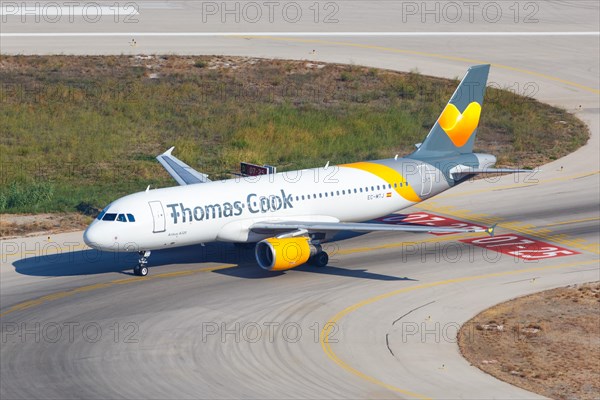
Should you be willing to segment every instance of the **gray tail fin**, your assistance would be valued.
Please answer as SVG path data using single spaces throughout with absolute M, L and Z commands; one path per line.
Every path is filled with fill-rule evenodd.
M 472 153 L 485 92 L 490 65 L 478 65 L 470 67 L 438 119 L 426 138 L 415 152 L 411 156 L 415 158 L 424 158 L 456 154 Z

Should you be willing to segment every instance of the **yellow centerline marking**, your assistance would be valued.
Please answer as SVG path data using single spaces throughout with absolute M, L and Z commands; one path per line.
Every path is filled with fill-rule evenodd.
M 136 277 L 117 279 L 104 283 L 99 283 L 88 285 L 73 289 L 54 293 L 30 300 L 19 303 L 11 307 L 6 311 L 0 314 L 0 318 L 13 312 L 27 309 L 55 300 L 81 293 L 88 292 L 111 287 L 117 285 L 122 285 L 164 278 L 169 278 L 187 276 L 202 272 L 210 272 L 235 266 L 235 264 L 228 264 L 214 267 L 210 267 L 198 269 L 174 271 L 150 275 L 144 278 Z M 378 246 L 358 248 L 352 248 L 345 250 L 338 251 L 337 254 L 349 254 L 365 252 L 398 247 L 405 245 L 456 240 L 466 237 L 472 236 L 476 233 L 468 233 L 457 235 L 448 235 L 412 242 L 396 242 Z
M 282 38 L 270 36 L 247 36 L 241 35 L 237 38 L 252 39 L 265 39 L 275 41 L 279 41 L 320 44 L 360 48 L 403 54 L 417 55 L 418 56 L 456 61 L 474 64 L 489 64 L 493 67 L 522 73 L 565 84 L 566 85 L 576 87 L 595 94 L 600 94 L 600 90 L 550 75 L 512 66 L 496 63 L 492 63 L 480 60 L 454 56 L 450 56 L 441 54 L 393 48 L 381 46 L 339 41 L 333 41 L 316 39 Z
M 168 272 L 158 274 L 154 274 L 143 279 L 137 277 L 118 279 L 103 283 L 92 284 L 69 290 L 54 293 L 14 305 L 5 312 L 0 314 L 1 317 L 16 311 L 27 309 L 47 302 L 81 293 L 107 288 L 116 285 L 120 285 L 146 281 L 156 279 L 187 276 L 202 272 L 209 272 L 234 266 L 234 264 L 206 268 Z M 346 255 L 388 249 L 411 245 L 419 245 L 425 243 L 438 243 L 448 241 L 457 241 L 461 239 L 479 235 L 479 232 L 473 232 L 439 236 L 415 241 L 408 241 L 394 242 L 376 246 L 351 248 L 337 251 L 337 255 Z M 480 221 L 488 224 L 496 222 L 500 219 L 494 217 L 484 218 L 485 214 L 476 214 L 468 215 L 466 211 L 459 212 L 451 210 L 447 207 L 437 208 L 431 205 L 423 206 L 423 210 L 438 212 L 460 218 Z M 522 226 L 511 223 L 503 223 L 498 226 L 534 236 L 541 233 L 543 237 L 544 232 L 527 230 Z M 580 239 L 568 241 L 560 238 L 550 238 L 567 245 L 594 252 L 589 245 L 582 244 Z M 72 250 L 76 247 L 70 246 L 66 248 L 59 245 L 52 247 L 61 250 Z M 574 221 L 566 221 L 565 224 Z M 585 219 L 593 220 L 598 218 Z M 579 222 L 584 220 L 575 220 Z
M 397 295 L 419 290 L 456 283 L 460 283 L 491 278 L 515 275 L 525 273 L 579 266 L 599 263 L 600 259 L 545 266 L 498 272 L 480 275 L 455 278 L 412 286 L 407 287 L 372 297 L 359 302 L 344 309 L 336 314 L 327 321 L 320 333 L 319 340 L 322 348 L 325 353 L 332 361 L 345 370 L 367 381 L 395 392 L 421 399 L 428 399 L 427 396 L 394 386 L 381 381 L 353 367 L 342 360 L 333 350 L 328 340 L 335 326 L 339 326 L 340 320 L 349 314 L 363 307 L 374 303 Z
M 4 312 L 0 314 L 0 318 L 16 311 L 21 311 L 27 309 L 59 299 L 72 296 L 76 294 L 88 292 L 107 288 L 118 285 L 150 281 L 159 279 L 177 277 L 191 275 L 203 272 L 210 272 L 235 266 L 234 264 L 229 264 L 212 267 L 155 274 L 144 278 L 137 277 L 118 279 L 103 283 L 99 283 L 88 285 L 73 289 L 57 292 L 34 299 L 19 303 L 11 307 Z
M 575 248 L 596 254 L 600 254 L 600 244 L 596 243 L 587 243 L 584 239 L 572 238 L 565 234 L 554 234 L 551 230 L 544 227 L 537 227 L 532 224 L 524 223 L 519 221 L 501 222 L 499 217 L 490 216 L 484 213 L 474 213 L 469 210 L 459 209 L 452 206 L 437 206 L 433 203 L 421 203 L 417 206 L 423 210 L 450 216 L 460 219 L 481 223 L 486 225 L 497 223 L 499 227 L 503 228 L 547 241 L 561 244 L 570 247 Z
M 579 223 L 583 222 L 596 221 L 600 220 L 600 217 L 594 217 L 590 218 L 578 219 L 564 221 L 552 223 L 545 225 L 544 226 L 544 227 L 557 226 L 562 225 Z
M 390 297 L 412 291 L 450 284 L 503 276 L 520 274 L 530 272 L 562 268 L 597 263 L 599 259 L 582 262 L 556 265 L 501 272 L 469 277 L 457 278 L 408 287 L 373 297 L 346 308 L 332 317 L 324 327 L 320 335 L 320 343 L 326 355 L 338 365 L 347 371 L 365 380 L 395 392 L 421 399 L 428 399 L 426 396 L 387 384 L 352 367 L 340 359 L 333 350 L 327 340 L 334 326 L 345 316 L 365 306 Z M 307 39 L 280 38 L 265 36 L 253 36 L 249 38 L 310 43 L 315 43 L 369 49 L 397 53 L 406 54 L 478 64 L 488 63 L 480 60 L 416 51 L 399 49 L 373 45 L 345 42 Z M 0 315 L 1 317 L 18 310 L 23 310 L 46 302 L 80 293 L 109 287 L 115 285 L 146 281 L 138 278 L 129 278 L 86 286 L 68 291 L 59 292 L 15 305 Z M 496 63 L 489 63 L 494 67 L 539 77 L 582 89 L 595 94 L 600 94 L 600 90 L 560 78 L 529 70 Z M 217 267 L 180 271 L 154 275 L 151 279 L 155 279 L 188 275 L 231 267 L 233 265 L 225 265 Z M 369 248 L 347 250 L 344 254 L 355 252 L 368 251 L 373 249 L 395 247 L 397 244 L 393 244 Z M 456 239 L 456 237 L 448 238 L 435 238 L 426 241 L 438 241 Z M 561 177 L 555 180 L 573 179 L 571 178 Z M 520 185 L 510 185 L 503 188 L 516 187 Z M 500 189 L 497 187 L 483 191 L 495 190 Z M 465 192 L 457 195 L 467 195 Z
M 566 176 L 557 177 L 539 180 L 535 182 L 522 182 L 498 186 L 494 186 L 455 193 L 441 194 L 436 196 L 436 200 L 442 200 L 444 199 L 460 197 L 487 192 L 500 191 L 498 190 L 517 188 L 521 187 L 525 188 L 534 185 L 538 185 L 582 178 L 583 177 L 592 176 L 600 173 L 600 171 L 595 171 L 591 172 L 590 171 L 582 173 Z

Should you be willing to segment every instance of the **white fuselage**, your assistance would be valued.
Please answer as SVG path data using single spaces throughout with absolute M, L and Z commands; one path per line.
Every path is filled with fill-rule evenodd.
M 117 200 L 107 206 L 101 215 L 109 214 L 108 220 L 95 220 L 85 232 L 84 241 L 95 248 L 111 251 L 132 251 L 160 249 L 216 241 L 243 242 L 256 242 L 269 236 L 252 232 L 249 228 L 252 224 L 261 221 L 361 222 L 389 214 L 415 204 L 414 199 L 408 200 L 394 188 L 390 181 L 367 171 L 343 166 L 293 171 L 256 177 L 249 177 L 151 190 L 130 195 Z M 413 185 L 421 187 L 419 174 L 404 179 L 404 186 Z M 436 185 L 435 192 L 439 193 L 449 187 Z M 436 193 L 428 193 L 428 197 Z

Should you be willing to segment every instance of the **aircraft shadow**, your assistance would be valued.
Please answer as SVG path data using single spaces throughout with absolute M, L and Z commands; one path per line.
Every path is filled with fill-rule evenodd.
M 56 276 L 69 276 L 90 275 L 114 272 L 130 274 L 132 269 L 137 263 L 138 257 L 137 253 L 111 253 L 89 249 L 79 251 L 54 253 L 31 256 L 12 262 L 16 272 L 24 275 L 49 277 Z M 196 245 L 164 250 L 153 251 L 149 261 L 150 274 L 153 269 L 172 264 L 193 264 L 213 262 L 223 264 L 250 265 L 255 263 L 252 251 L 238 248 L 230 244 L 224 243 L 212 243 L 205 246 Z
M 404 277 L 400 277 L 369 272 L 367 269 L 350 269 L 341 267 L 329 266 L 322 268 L 315 267 L 308 265 L 304 265 L 294 269 L 294 270 L 325 275 L 332 275 L 365 279 L 388 281 L 416 281 L 415 279 Z
M 132 275 L 132 269 L 137 263 L 138 256 L 134 253 L 111 253 L 94 250 L 83 250 L 63 253 L 32 256 L 18 260 L 13 263 L 16 272 L 24 275 L 50 277 L 91 275 L 108 273 L 112 272 Z M 175 264 L 193 264 L 206 263 L 233 264 L 231 268 L 225 268 L 214 271 L 214 273 L 247 279 L 261 279 L 277 277 L 287 272 L 274 272 L 266 271 L 257 266 L 254 256 L 254 249 L 243 248 L 227 243 L 211 243 L 204 246 L 197 245 L 157 251 L 153 251 L 149 263 L 150 274 L 155 273 L 163 267 Z M 295 269 L 300 271 L 321 274 L 390 281 L 410 279 L 380 274 L 371 273 L 364 269 L 356 270 L 330 266 L 323 268 L 317 268 L 306 264 Z

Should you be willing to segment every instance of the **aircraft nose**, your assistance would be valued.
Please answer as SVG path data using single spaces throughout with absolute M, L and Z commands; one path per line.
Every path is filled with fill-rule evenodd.
M 90 247 L 96 249 L 101 250 L 101 239 L 97 227 L 93 226 L 96 224 L 92 224 L 86 229 L 83 235 L 83 239 L 85 244 Z

